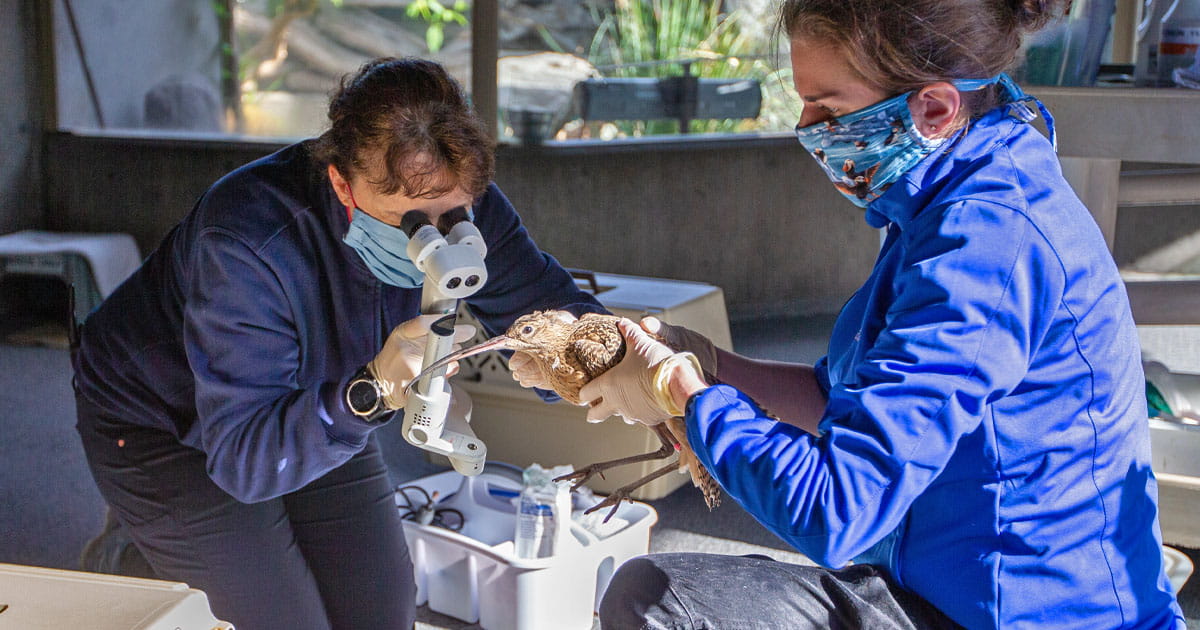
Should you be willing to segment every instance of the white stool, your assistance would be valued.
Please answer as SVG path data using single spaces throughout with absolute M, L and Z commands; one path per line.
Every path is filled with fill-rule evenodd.
M 75 300 L 73 322 L 79 323 L 140 265 L 141 259 L 134 239 L 129 234 L 115 233 L 62 233 L 27 230 L 0 236 L 0 281 L 11 275 L 25 275 L 55 277 L 74 289 Z

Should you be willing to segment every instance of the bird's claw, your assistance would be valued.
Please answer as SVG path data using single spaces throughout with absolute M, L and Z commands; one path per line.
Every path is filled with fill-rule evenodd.
M 598 469 L 594 466 L 588 466 L 580 470 L 557 477 L 552 480 L 556 483 L 572 480 L 575 480 L 569 491 L 573 492 L 579 488 L 594 475 L 599 474 L 601 479 L 605 479 L 602 469 Z
M 618 490 L 610 494 L 602 501 L 584 511 L 584 515 L 589 514 L 607 506 L 611 506 L 610 510 L 603 520 L 603 523 L 607 523 L 617 512 L 622 501 L 634 502 L 625 491 Z

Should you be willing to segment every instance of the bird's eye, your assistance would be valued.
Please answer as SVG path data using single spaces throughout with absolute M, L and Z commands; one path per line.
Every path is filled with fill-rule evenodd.
M 531 325 L 527 325 L 523 327 L 522 332 L 524 334 L 530 334 L 533 332 L 533 328 Z

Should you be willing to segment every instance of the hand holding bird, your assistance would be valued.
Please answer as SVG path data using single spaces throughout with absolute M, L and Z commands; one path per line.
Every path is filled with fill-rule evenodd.
M 426 369 L 431 370 L 454 361 L 486 351 L 508 349 L 527 354 L 534 365 L 519 364 L 521 375 L 517 377 L 522 383 L 544 383 L 566 400 L 575 404 L 584 404 L 579 392 L 587 383 L 621 363 L 626 354 L 626 338 L 619 327 L 620 317 L 590 313 L 577 319 L 563 311 L 538 311 L 518 318 L 506 332 L 477 345 L 451 354 Z M 700 488 L 710 509 L 720 503 L 720 488 L 695 457 L 687 443 L 685 426 L 681 418 L 663 413 L 657 420 L 667 422 L 646 427 L 657 434 L 664 446 L 658 451 L 590 465 L 560 479 L 574 480 L 573 490 L 595 475 L 616 466 L 669 457 L 678 451 L 679 460 L 661 468 L 632 483 L 617 489 L 602 502 L 587 511 L 594 511 L 607 505 L 612 507 L 610 518 L 622 500 L 629 500 L 633 490 L 677 468 L 686 468 L 691 474 L 694 485 Z

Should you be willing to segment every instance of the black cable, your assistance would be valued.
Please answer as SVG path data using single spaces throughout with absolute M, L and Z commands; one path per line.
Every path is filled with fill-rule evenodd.
M 456 532 L 461 530 L 465 522 L 465 518 L 461 511 L 453 508 L 435 508 L 440 496 L 435 492 L 431 495 L 424 488 L 414 485 L 397 487 L 396 492 L 404 498 L 404 503 L 401 507 L 407 510 L 401 513 L 401 518 L 405 520 L 411 520 L 420 524 L 437 526 Z M 422 500 L 418 506 L 413 500 L 409 495 L 410 490 L 418 492 Z

